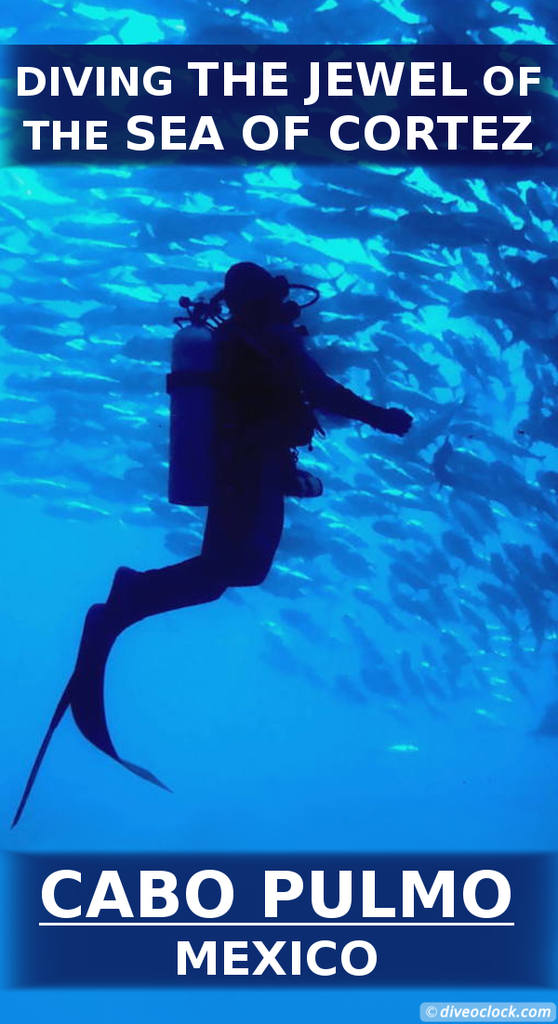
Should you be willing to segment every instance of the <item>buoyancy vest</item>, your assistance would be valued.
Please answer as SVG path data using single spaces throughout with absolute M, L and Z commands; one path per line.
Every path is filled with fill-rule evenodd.
M 314 430 L 319 426 L 313 411 L 304 396 L 297 374 L 297 354 L 305 328 L 279 325 L 254 334 L 231 319 L 214 330 L 201 326 L 185 326 L 175 336 L 172 347 L 171 373 L 166 377 L 170 400 L 169 502 L 190 506 L 208 505 L 221 467 L 234 450 L 265 455 L 266 447 L 289 449 L 311 443 Z

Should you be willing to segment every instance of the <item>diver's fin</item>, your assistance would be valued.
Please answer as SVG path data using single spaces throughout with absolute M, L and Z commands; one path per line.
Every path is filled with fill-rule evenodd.
M 69 684 L 70 694 L 70 708 L 75 722 L 83 737 L 103 753 L 136 775 L 170 792 L 167 786 L 149 771 L 120 757 L 115 747 L 109 732 L 104 699 L 105 666 L 113 644 L 119 632 L 111 621 L 111 614 L 106 605 L 94 605 L 88 612 L 75 671 Z
M 44 738 L 34 762 L 21 799 L 12 823 L 12 829 L 16 826 L 22 815 L 51 740 L 56 729 L 66 711 L 71 705 L 75 683 L 73 675 L 63 692 L 56 708 Z M 77 661 L 83 656 L 85 628 Z M 86 735 L 81 725 L 77 723 L 80 730 Z M 107 731 L 107 736 L 110 744 L 110 738 Z M 116 757 L 116 751 L 112 748 Z
M 169 788 L 150 771 L 121 758 L 115 748 L 109 733 L 104 702 L 104 678 L 106 661 L 118 633 L 113 630 L 104 612 L 106 606 L 94 605 L 87 614 L 74 672 L 59 701 L 31 770 L 24 792 L 12 823 L 12 828 L 16 826 L 22 815 L 52 737 L 66 710 L 70 708 L 75 722 L 81 734 L 95 747 L 134 774 L 170 792 Z
M 141 778 L 161 788 L 170 793 L 174 792 L 167 785 L 151 772 L 131 762 L 118 757 L 117 759 L 120 764 L 125 767 L 131 772 Z
M 104 668 L 99 674 L 86 677 L 80 685 L 74 676 L 71 683 L 70 704 L 70 709 L 76 725 L 82 736 L 103 753 L 114 759 L 119 760 L 119 756 L 112 741 L 108 728 L 106 716 L 104 697 Z
M 70 703 L 70 684 L 68 684 L 61 697 L 56 708 L 38 753 L 35 759 L 22 796 L 11 826 L 13 828 L 17 825 L 22 815 L 29 797 L 39 770 L 55 730 L 59 724 Z
M 82 693 L 77 699 L 75 692 L 72 696 L 70 705 L 73 717 L 82 736 L 100 751 L 139 777 L 169 792 L 172 792 L 165 784 L 152 773 L 146 769 L 122 758 L 115 749 L 108 728 L 104 703 L 104 678 L 100 678 L 95 687 L 90 687 L 88 692 Z
M 70 704 L 71 698 L 72 683 L 70 682 L 66 687 L 59 701 L 32 767 L 22 796 L 11 825 L 12 829 L 16 827 L 21 818 L 26 806 L 40 768 L 54 733 Z M 164 783 L 148 770 L 123 759 L 118 755 L 113 745 L 107 728 L 105 726 L 105 743 L 98 732 L 95 740 L 75 720 L 80 732 L 100 750 L 134 774 L 169 792 L 173 792 Z

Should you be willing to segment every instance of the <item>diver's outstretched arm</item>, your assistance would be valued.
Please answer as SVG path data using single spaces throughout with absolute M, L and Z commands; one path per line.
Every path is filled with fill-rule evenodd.
M 367 424 L 384 432 L 402 436 L 407 433 L 412 423 L 412 417 L 402 409 L 380 407 L 361 397 L 328 376 L 308 354 L 304 353 L 301 357 L 301 374 L 305 394 L 312 405 L 319 410 Z

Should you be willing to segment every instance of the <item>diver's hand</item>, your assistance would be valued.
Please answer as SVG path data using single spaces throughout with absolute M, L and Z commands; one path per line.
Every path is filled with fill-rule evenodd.
M 412 425 L 413 419 L 408 413 L 401 409 L 397 408 L 389 408 L 380 410 L 380 415 L 376 415 L 374 426 L 381 431 L 385 433 L 392 434 L 402 437 L 408 432 Z

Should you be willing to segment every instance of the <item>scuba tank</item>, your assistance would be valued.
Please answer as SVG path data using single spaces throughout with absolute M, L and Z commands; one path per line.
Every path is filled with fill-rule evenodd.
M 215 442 L 217 383 L 217 342 L 213 331 L 206 325 L 191 322 L 178 331 L 172 342 L 171 372 L 167 377 L 167 391 L 170 397 L 170 439 L 168 497 L 170 503 L 188 506 L 207 506 L 212 489 L 215 466 Z

